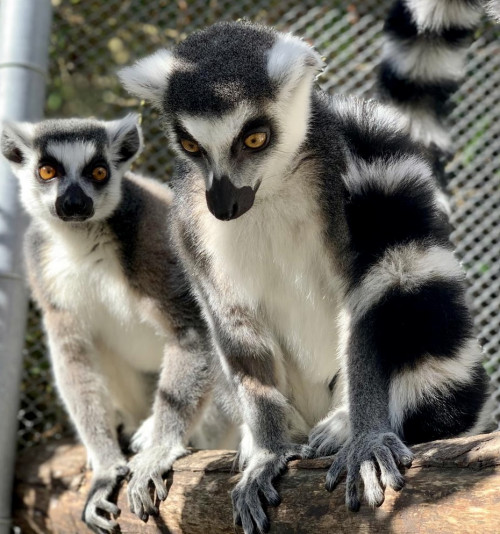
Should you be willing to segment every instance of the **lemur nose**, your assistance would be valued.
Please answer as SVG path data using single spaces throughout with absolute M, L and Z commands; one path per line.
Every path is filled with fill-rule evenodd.
M 57 198 L 55 205 L 57 215 L 64 220 L 69 219 L 84 220 L 90 217 L 93 213 L 93 203 L 91 198 L 86 195 L 78 185 L 71 185 L 59 196 Z
M 227 176 L 222 176 L 220 179 L 214 178 L 210 190 L 206 191 L 206 198 L 208 207 L 210 211 L 216 218 L 226 221 L 238 218 L 249 210 L 253 205 L 256 191 L 251 186 L 246 186 L 239 188 L 233 185 Z

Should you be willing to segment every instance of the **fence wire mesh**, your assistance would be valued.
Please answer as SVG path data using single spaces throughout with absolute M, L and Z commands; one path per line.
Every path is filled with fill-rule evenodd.
M 118 83 L 115 73 L 118 68 L 161 47 L 176 44 L 192 31 L 220 20 L 245 18 L 273 25 L 279 29 L 296 32 L 311 41 L 326 58 L 328 67 L 320 79 L 322 87 L 330 92 L 363 95 L 370 94 L 381 49 L 381 30 L 390 2 L 386 0 L 365 0 L 361 2 L 332 1 L 325 5 L 318 1 L 290 0 L 189 1 L 185 0 L 53 0 L 54 13 L 50 55 L 51 60 L 46 112 L 47 117 L 96 116 L 110 120 L 138 108 L 138 101 L 127 96 Z M 500 90 L 500 29 L 485 21 L 470 52 L 466 79 L 455 99 L 457 104 L 451 120 L 456 156 L 450 164 L 453 219 L 456 228 L 453 237 L 471 279 L 470 300 L 475 310 L 476 325 L 484 345 L 487 368 L 493 379 L 500 418 Z M 38 314 L 31 306 L 26 339 L 21 408 L 19 414 L 19 444 L 21 448 L 69 433 L 71 429 L 54 389 Z M 163 180 L 168 178 L 171 168 L 172 156 L 158 127 L 155 113 L 149 108 L 143 108 L 143 125 L 147 147 L 137 166 L 144 173 Z

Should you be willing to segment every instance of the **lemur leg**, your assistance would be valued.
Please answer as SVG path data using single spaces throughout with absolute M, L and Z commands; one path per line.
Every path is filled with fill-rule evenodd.
M 158 510 L 152 501 L 150 486 L 154 487 L 158 500 L 163 501 L 168 496 L 162 476 L 170 470 L 175 460 L 188 453 L 185 445 L 201 411 L 201 406 L 209 394 L 213 383 L 211 360 L 212 356 L 205 340 L 199 339 L 194 331 L 190 331 L 187 335 L 179 337 L 179 342 L 166 345 L 164 356 L 164 360 L 153 408 L 153 415 L 140 430 L 142 434 L 150 428 L 152 432 L 149 446 L 143 449 L 130 460 L 129 465 L 131 477 L 128 487 L 128 498 L 131 511 L 144 521 L 151 515 L 158 515 Z M 133 440 L 137 445 L 143 437 Z
M 286 468 L 289 460 L 311 456 L 311 449 L 307 446 L 291 442 L 287 422 L 287 415 L 290 409 L 286 398 L 278 389 L 275 354 L 279 349 L 253 310 L 242 305 L 225 290 L 209 289 L 207 283 L 203 297 L 221 357 L 222 365 L 235 392 L 246 431 L 241 439 L 242 457 L 246 464 L 241 478 L 232 493 L 235 523 L 242 526 L 246 534 L 268 531 L 269 523 L 262 501 L 271 506 L 279 505 L 280 498 L 272 483 Z
M 108 516 L 119 516 L 119 509 L 113 501 L 120 482 L 128 474 L 128 468 L 117 441 L 112 400 L 109 395 L 107 385 L 101 372 L 96 368 L 94 347 L 89 334 L 82 327 L 77 319 L 64 311 L 53 310 L 45 312 L 44 320 L 47 331 L 51 358 L 58 390 L 85 446 L 93 469 L 92 485 L 87 498 L 82 518 L 94 532 L 110 532 L 117 527 L 117 523 Z

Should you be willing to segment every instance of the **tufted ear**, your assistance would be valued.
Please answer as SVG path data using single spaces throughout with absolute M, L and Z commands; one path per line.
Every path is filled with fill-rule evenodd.
M 3 156 L 13 165 L 20 165 L 24 164 L 30 151 L 32 151 L 32 142 L 34 129 L 34 125 L 29 123 L 22 123 L 5 121 L 0 126 L 0 150 Z
M 142 150 L 143 145 L 142 132 L 138 122 L 139 118 L 139 114 L 129 114 L 122 119 L 111 121 L 106 123 L 106 128 L 108 132 L 112 154 L 112 158 L 116 165 L 122 165 L 126 163 L 131 163 L 139 155 Z
M 138 61 L 134 65 L 122 69 L 118 72 L 118 76 L 122 84 L 129 93 L 151 103 L 157 108 L 161 107 L 164 94 L 168 84 L 168 78 L 172 70 L 173 64 L 173 54 L 164 48 L 151 55 Z
M 267 70 L 269 77 L 278 84 L 281 90 L 290 93 L 298 86 L 301 81 L 309 77 L 311 81 L 324 68 L 324 62 L 320 55 L 314 49 L 301 39 L 291 34 L 279 34 L 276 42 L 268 53 Z

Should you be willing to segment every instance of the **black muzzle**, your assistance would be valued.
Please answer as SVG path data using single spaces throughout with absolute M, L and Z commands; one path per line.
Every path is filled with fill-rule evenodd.
M 249 210 L 253 205 L 258 187 L 254 189 L 250 186 L 246 186 L 239 188 L 233 185 L 227 176 L 224 176 L 220 179 L 214 179 L 210 190 L 206 191 L 206 198 L 208 207 L 211 213 L 217 218 L 221 220 L 227 221 L 238 218 Z
M 78 185 L 70 185 L 61 195 L 57 197 L 55 204 L 56 213 L 63 221 L 84 221 L 92 216 L 94 212 L 92 199 L 86 195 Z

